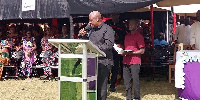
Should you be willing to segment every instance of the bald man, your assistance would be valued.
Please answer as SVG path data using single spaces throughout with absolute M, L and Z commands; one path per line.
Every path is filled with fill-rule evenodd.
M 101 50 L 106 54 L 106 57 L 99 57 L 98 62 L 98 69 L 97 86 L 97 100 L 106 100 L 107 94 L 107 82 L 109 74 L 110 71 L 113 65 L 113 55 L 112 50 L 114 43 L 114 37 L 115 33 L 113 29 L 108 25 L 103 22 L 101 14 L 97 11 L 94 11 L 89 14 L 89 25 L 92 27 L 88 28 L 87 26 L 87 33 L 85 29 L 81 29 L 79 32 L 83 37 L 87 38 Z
M 192 49 L 196 50 L 196 49 L 200 50 L 200 38 L 199 40 L 200 34 L 200 10 L 198 10 L 196 14 L 197 20 L 197 22 L 193 23 L 191 27 L 190 38 L 190 43 L 192 47 Z

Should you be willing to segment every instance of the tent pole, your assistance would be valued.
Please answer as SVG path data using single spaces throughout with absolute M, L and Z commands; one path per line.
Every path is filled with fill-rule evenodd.
M 153 17 L 153 5 L 150 6 L 151 14 L 151 35 L 152 43 L 152 47 L 154 47 L 154 30 Z M 153 71 L 155 74 L 155 67 L 153 67 Z M 152 57 L 153 60 L 156 58 Z
M 59 43 L 58 50 L 59 55 L 58 62 L 58 79 L 59 77 L 58 82 L 58 100 L 61 100 L 61 90 L 60 92 L 61 88 L 61 79 L 60 81 L 61 73 L 61 55 L 60 57 L 61 53 L 61 47 Z
M 167 41 L 168 44 L 169 42 L 169 31 L 168 33 L 169 29 L 169 21 L 168 14 L 168 10 L 167 12 L 167 18 L 166 29 Z
M 174 36 L 176 29 L 176 13 L 173 13 L 173 33 L 172 35 L 173 39 L 174 44 L 175 42 Z
M 153 5 L 150 6 L 151 12 L 151 36 L 152 42 L 152 46 L 154 46 L 154 30 L 153 17 Z
M 74 39 L 74 32 L 73 19 L 72 15 L 71 14 L 69 18 L 70 24 L 70 39 Z

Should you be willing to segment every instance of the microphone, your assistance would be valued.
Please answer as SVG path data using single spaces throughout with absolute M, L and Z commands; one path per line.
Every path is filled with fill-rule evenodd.
M 87 35 L 90 33 L 88 33 L 92 28 L 92 27 L 89 23 L 85 28 L 84 30 L 85 30 Z M 81 36 L 81 33 L 79 33 L 78 36 Z
M 85 28 L 86 31 L 90 31 L 92 28 L 92 27 L 89 23 Z

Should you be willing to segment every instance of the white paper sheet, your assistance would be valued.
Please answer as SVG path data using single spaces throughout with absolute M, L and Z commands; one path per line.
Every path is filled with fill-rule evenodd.
M 121 54 L 125 51 L 121 48 L 117 47 L 117 45 L 115 43 L 113 47 L 114 47 L 114 49 L 119 53 L 117 54 Z

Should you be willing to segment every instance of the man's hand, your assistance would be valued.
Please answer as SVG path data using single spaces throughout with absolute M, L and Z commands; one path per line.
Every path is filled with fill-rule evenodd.
M 123 51 L 121 55 L 124 56 L 131 55 L 133 53 L 131 52 Z
M 79 35 L 80 33 L 82 37 L 83 36 L 87 33 L 86 32 L 84 28 L 80 30 L 79 33 Z
M 139 55 L 144 54 L 145 50 L 145 48 L 141 48 L 140 50 L 136 51 L 123 51 L 121 55 L 123 56 L 132 55 Z

